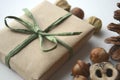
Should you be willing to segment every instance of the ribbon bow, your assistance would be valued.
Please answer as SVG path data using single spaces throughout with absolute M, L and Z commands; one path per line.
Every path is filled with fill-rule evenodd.
M 23 9 L 27 17 L 33 20 L 33 23 L 31 23 L 29 22 L 14 16 L 8 16 L 4 18 L 6 19 L 4 19 L 6 27 L 8 27 L 11 31 L 19 33 L 27 34 L 31 34 L 30 36 L 21 43 L 14 48 L 14 49 L 10 51 L 8 55 L 5 57 L 5 61 L 6 65 L 10 68 L 10 63 L 9 65 L 10 58 L 14 56 L 15 55 L 25 47 L 31 42 L 36 39 L 39 38 L 40 43 L 40 47 L 42 48 L 39 48 L 43 50 L 41 51 L 47 52 L 52 50 L 56 48 L 58 44 L 58 43 L 70 50 L 72 50 L 72 48 L 68 45 L 62 41 L 56 38 L 55 36 L 67 36 L 78 35 L 82 32 L 71 32 L 61 33 L 53 34 L 47 33 L 56 27 L 65 20 L 73 14 L 69 13 L 63 16 L 58 19 L 44 30 L 44 31 L 40 29 L 39 25 L 37 24 L 35 19 L 32 14 L 29 10 L 25 8 L 26 9 Z M 7 18 L 13 19 L 17 21 L 26 27 L 28 29 L 16 29 L 8 25 L 7 20 Z M 49 41 L 54 43 L 55 44 L 51 47 L 47 49 L 43 48 L 43 44 L 45 38 L 46 39 Z

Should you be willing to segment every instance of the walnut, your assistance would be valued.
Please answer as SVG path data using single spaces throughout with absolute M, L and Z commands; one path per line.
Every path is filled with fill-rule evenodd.
M 120 34 L 120 24 L 111 23 L 107 26 L 108 30 L 110 30 L 116 32 L 119 34 Z
M 118 77 L 119 74 L 117 70 L 111 63 L 107 62 L 101 62 L 103 63 L 99 63 L 93 64 L 90 68 L 90 76 L 91 80 L 117 80 L 119 76 Z
M 116 10 L 115 12 L 114 10 L 114 19 L 119 20 L 120 22 L 120 10 Z
M 116 61 L 120 61 L 120 45 L 116 45 L 112 46 L 110 50 L 109 49 L 109 53 L 111 58 L 112 59 Z
M 60 7 L 67 11 L 70 11 L 71 6 L 69 4 L 66 0 L 57 0 L 55 4 Z
M 90 56 L 90 58 L 92 62 L 92 63 L 96 63 L 105 62 L 109 60 L 109 54 L 106 54 L 108 53 L 104 50 L 106 49 L 101 48 L 97 47 L 99 48 L 95 48 L 91 51 Z
M 86 77 L 90 76 L 89 75 L 89 69 L 90 65 L 80 60 L 78 60 L 76 64 L 74 66 L 72 70 L 72 74 L 73 76 L 82 75 Z
M 109 44 L 111 44 L 120 45 L 120 36 L 115 36 L 117 37 L 110 37 L 105 39 L 105 42 Z

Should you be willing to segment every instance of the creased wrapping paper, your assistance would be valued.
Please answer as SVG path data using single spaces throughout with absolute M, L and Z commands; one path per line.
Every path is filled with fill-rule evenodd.
M 55 49 L 49 52 L 43 52 L 40 50 L 39 41 L 37 38 L 36 40 L 32 41 L 29 45 L 19 52 L 18 54 L 11 58 L 10 63 L 11 69 L 18 73 L 21 76 L 26 80 L 46 80 L 61 66 L 68 60 L 69 56 L 68 50 L 64 47 L 60 45 Z M 74 51 L 77 49 L 90 38 L 94 31 L 94 27 L 91 25 L 90 25 L 84 21 L 72 15 L 71 17 L 70 17 L 62 23 L 57 27 L 50 32 L 51 33 L 71 32 L 82 32 L 82 34 L 74 36 L 72 36 L 56 37 L 58 38 L 66 43 L 70 46 L 73 47 Z M 68 12 L 46 1 L 43 1 L 43 2 L 31 10 L 31 11 L 40 27 L 41 28 L 44 30 L 46 28 L 52 23 L 60 17 L 63 16 L 68 13 Z M 26 39 L 29 35 L 17 33 L 15 33 L 11 31 L 7 28 L 5 27 L 4 29 L 0 30 L 0 59 L 4 64 L 5 62 L 5 56 L 14 48 L 20 43 Z M 16 28 L 23 28 L 25 27 L 17 22 L 13 21 L 10 25 L 15 27 Z M 52 43 L 45 42 L 45 47 L 48 47 L 52 45 Z M 30 21 L 24 14 L 21 18 L 26 19 L 24 20 Z

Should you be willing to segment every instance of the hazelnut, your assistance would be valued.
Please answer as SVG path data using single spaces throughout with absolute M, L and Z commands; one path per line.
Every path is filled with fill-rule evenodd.
M 101 62 L 103 63 L 99 63 L 93 64 L 90 68 L 90 79 L 93 80 L 114 80 L 118 79 L 119 75 L 118 71 L 117 70 L 111 63 L 107 62 Z
M 74 76 L 78 75 L 82 75 L 86 77 L 90 76 L 89 75 L 89 66 L 90 68 L 89 64 L 86 63 L 80 60 L 78 60 L 76 64 L 74 66 L 72 70 L 72 75 Z
M 81 75 L 78 75 L 74 77 L 74 80 L 89 80 L 87 78 Z
M 95 33 L 98 33 L 101 29 L 102 27 L 102 23 L 101 19 L 94 16 L 92 16 L 88 18 L 87 21 L 87 22 L 95 27 Z
M 70 11 L 71 6 L 70 6 L 66 0 L 57 0 L 55 4 L 60 7 L 67 11 Z
M 76 7 L 72 9 L 71 12 L 72 14 L 82 19 L 84 18 L 84 11 L 80 8 Z
M 92 63 L 96 63 L 105 62 L 109 60 L 109 54 L 106 54 L 108 53 L 104 50 L 106 49 L 100 48 L 94 48 L 91 52 L 90 54 L 90 58 L 92 62 Z

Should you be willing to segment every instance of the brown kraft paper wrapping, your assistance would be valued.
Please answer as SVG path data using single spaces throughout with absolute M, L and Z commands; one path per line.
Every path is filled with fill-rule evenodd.
M 60 45 L 55 49 L 49 52 L 43 52 L 40 50 L 39 41 L 38 39 L 37 39 L 33 41 L 27 46 L 23 49 L 16 55 L 10 59 L 10 63 L 11 69 L 18 73 L 21 76 L 26 80 L 46 80 L 61 66 L 68 60 L 69 56 L 68 49 Z M 70 17 L 62 23 L 57 27 L 50 32 L 51 33 L 71 32 L 83 32 L 79 35 L 73 36 L 56 37 L 58 38 L 66 43 L 73 48 L 74 51 L 84 43 L 90 38 L 94 31 L 94 30 L 93 26 L 90 25 L 84 21 L 72 15 L 71 17 Z M 31 11 L 35 18 L 37 22 L 43 30 L 49 26 L 49 25 L 62 16 L 63 16 L 68 13 L 68 12 L 46 1 L 43 1 L 43 2 L 31 10 Z M 17 33 L 15 33 L 11 31 L 7 28 L 5 26 L 5 28 L 0 30 L 0 59 L 5 65 L 5 56 L 14 48 L 20 43 L 26 39 L 29 35 Z M 23 28 L 25 27 L 17 22 L 13 21 L 10 25 L 12 26 L 16 26 L 16 28 Z M 20 17 L 27 20 L 27 21 L 31 21 L 24 15 Z M 51 45 L 51 43 L 45 43 L 47 47 Z

